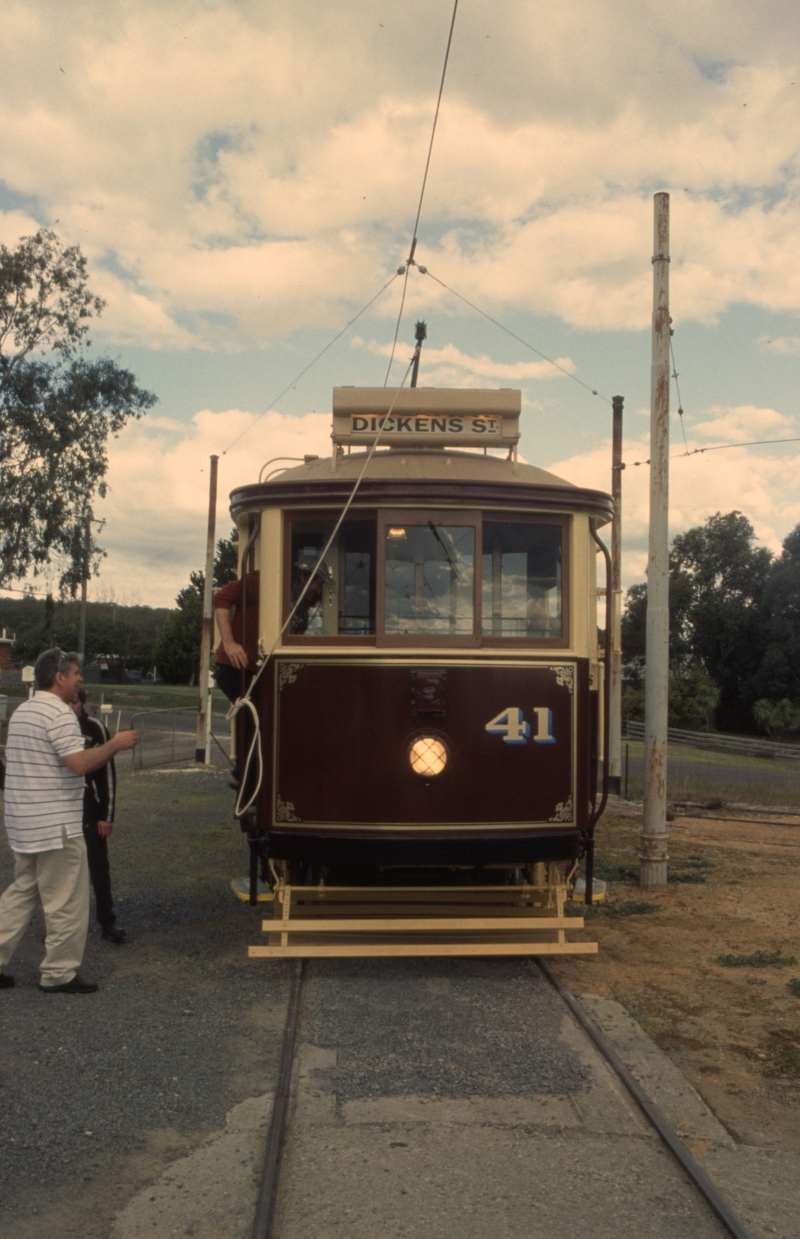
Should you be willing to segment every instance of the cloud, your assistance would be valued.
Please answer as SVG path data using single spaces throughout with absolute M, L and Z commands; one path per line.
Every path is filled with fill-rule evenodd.
M 111 591 L 130 600 L 158 606 L 173 606 L 175 595 L 188 581 L 189 571 L 202 567 L 205 555 L 210 455 L 219 454 L 217 538 L 230 533 L 229 493 L 235 486 L 256 482 L 262 465 L 275 457 L 330 453 L 330 414 L 310 414 L 301 418 L 270 412 L 260 418 L 249 412 L 233 408 L 220 414 L 205 410 L 195 414 L 188 434 L 186 425 L 168 418 L 150 417 L 129 425 L 109 446 L 109 497 L 97 505 L 97 516 L 107 520 L 100 539 L 108 554 L 90 588 L 90 596 L 103 597 Z
M 780 337 L 773 339 L 762 337 L 757 341 L 762 352 L 769 352 L 781 355 L 795 355 L 800 353 L 800 336 L 790 336 L 786 337 Z
M 553 362 L 546 360 L 532 362 L 506 363 L 495 361 L 487 355 L 473 356 L 465 353 L 451 343 L 439 349 L 424 347 L 422 355 L 426 370 L 426 386 L 436 385 L 431 378 L 432 373 L 443 373 L 442 367 L 447 367 L 447 373 L 452 376 L 471 376 L 477 378 L 501 378 L 507 380 L 545 379 L 566 377 L 578 369 L 569 357 L 559 357 Z M 389 357 L 393 350 L 391 343 L 383 343 L 373 340 L 367 343 L 360 337 L 356 336 L 351 339 L 351 348 L 365 348 L 374 355 Z
M 761 449 L 743 448 L 686 457 L 676 451 L 670 462 L 669 499 L 670 537 L 702 522 L 717 512 L 741 511 L 752 523 L 760 543 L 778 554 L 784 537 L 800 523 L 800 503 L 796 482 L 800 458 L 800 445 L 788 444 L 783 448 Z M 649 435 L 625 439 L 623 457 L 628 466 L 622 474 L 623 542 L 623 588 L 644 579 L 647 562 L 649 515 L 649 465 L 633 466 L 634 461 L 646 461 L 649 456 Z M 605 444 L 588 452 L 559 460 L 547 466 L 550 471 L 578 485 L 610 491 L 611 444 Z M 762 427 L 783 426 L 788 420 L 774 410 L 744 408 L 726 410 L 714 408 L 705 429 L 721 424 L 733 442 L 754 415 Z M 705 446 L 690 437 L 689 450 Z
M 373 0 L 258 4 L 253 0 L 120 1 L 102 13 L 88 0 L 58 10 L 44 0 L 7 0 L 0 37 L 5 69 L 0 85 L 0 127 L 6 183 L 87 252 L 110 305 L 101 327 L 110 341 L 160 348 L 239 348 L 244 342 L 269 343 L 299 328 L 338 325 L 344 304 L 362 305 L 406 251 L 430 128 L 448 20 L 420 0 L 376 10 Z M 543 0 L 506 0 L 501 17 L 490 0 L 476 0 L 458 19 L 421 222 L 418 259 L 478 303 L 554 315 L 578 327 L 642 329 L 650 319 L 651 196 L 655 188 L 673 189 L 673 296 L 682 318 L 712 322 L 731 305 L 745 302 L 775 310 L 800 310 L 800 177 L 797 147 L 800 89 L 795 65 L 799 18 L 792 6 L 771 6 L 769 19 L 745 0 L 643 7 L 632 0 L 572 0 L 555 14 Z M 413 274 L 408 305 L 452 305 L 445 291 Z M 0 236 L 29 228 L 21 211 L 0 217 Z M 406 31 L 420 22 L 427 37 L 408 46 Z

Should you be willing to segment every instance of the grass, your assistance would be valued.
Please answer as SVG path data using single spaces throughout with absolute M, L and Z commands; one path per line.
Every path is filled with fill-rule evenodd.
M 717 956 L 714 962 L 724 967 L 732 968 L 741 967 L 751 967 L 756 968 L 773 967 L 780 968 L 797 965 L 797 960 L 795 956 L 784 956 L 779 948 L 775 951 L 769 952 L 758 950 L 749 955 L 739 955 L 729 954 Z
M 787 988 L 792 995 L 800 999 L 800 978 L 792 978 L 787 984 Z
M 668 794 L 671 802 L 706 799 L 708 808 L 722 809 L 726 803 L 742 803 L 786 805 L 800 788 L 800 761 L 753 757 L 746 755 L 691 747 L 670 743 L 668 747 Z M 622 741 L 639 768 L 631 773 L 628 788 L 629 798 L 640 799 L 643 794 L 643 776 L 640 769 L 644 753 L 642 741 Z M 669 763 L 692 762 L 692 772 L 672 774 Z M 749 778 L 740 780 L 729 776 L 732 771 L 746 772 Z M 782 775 L 791 777 L 780 783 L 776 779 Z
M 595 863 L 594 873 L 599 878 L 607 881 L 639 885 L 639 864 L 610 861 L 598 858 Z M 675 868 L 668 871 L 668 883 L 704 884 L 706 880 L 705 870 L 713 868 L 713 862 L 702 860 L 691 860 L 677 863 Z
M 608 905 L 605 910 L 609 914 L 627 916 L 648 914 L 659 910 L 659 905 L 643 901 L 627 901 L 621 903 Z

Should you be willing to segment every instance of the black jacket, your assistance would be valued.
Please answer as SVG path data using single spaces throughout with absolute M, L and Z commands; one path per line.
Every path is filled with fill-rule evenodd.
M 93 824 L 99 821 L 114 822 L 116 787 L 116 771 L 114 761 L 112 757 L 105 765 L 85 776 L 84 813 L 84 822 Z M 86 740 L 86 749 L 98 747 L 110 739 L 109 733 L 103 723 L 82 711 L 79 720 L 80 729 Z

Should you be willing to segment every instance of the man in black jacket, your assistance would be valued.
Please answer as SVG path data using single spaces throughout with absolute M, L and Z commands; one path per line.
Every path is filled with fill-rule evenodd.
M 85 776 L 83 827 L 90 876 L 95 896 L 97 920 L 101 927 L 102 938 L 119 946 L 127 939 L 126 931 L 117 927 L 111 892 L 107 840 L 113 829 L 116 787 L 116 770 L 113 757 L 107 764 Z M 86 694 L 82 684 L 78 689 L 78 700 L 73 705 L 88 750 L 103 744 L 111 738 L 104 724 L 88 715 L 85 709 Z

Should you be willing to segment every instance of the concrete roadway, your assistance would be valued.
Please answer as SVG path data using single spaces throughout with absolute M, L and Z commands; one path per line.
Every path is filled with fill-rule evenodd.
M 717 1239 L 726 1234 L 533 964 L 514 960 L 426 960 L 312 961 L 302 1008 L 295 1088 L 278 1203 L 276 1239 L 486 1239 L 491 1236 L 556 1239 Z M 614 1001 L 586 997 L 585 1004 L 756 1239 L 797 1236 L 796 1191 L 800 1159 L 765 1149 L 737 1147 L 682 1075 Z M 132 1200 L 117 1218 L 111 1239 L 190 1234 L 197 1239 L 246 1239 L 242 1215 L 227 1229 L 211 1206 L 215 1181 L 241 1201 L 254 1200 L 270 1100 L 254 1100 L 230 1114 L 227 1130 Z

